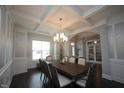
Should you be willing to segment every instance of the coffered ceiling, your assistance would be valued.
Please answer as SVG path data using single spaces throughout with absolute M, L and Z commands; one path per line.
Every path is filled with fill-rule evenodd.
M 106 19 L 106 16 L 112 11 L 113 7 L 117 7 L 115 6 L 111 6 L 93 5 L 65 5 L 67 6 L 61 5 L 22 5 L 18 5 L 14 6 L 11 6 L 11 10 L 13 17 L 14 15 L 15 24 L 18 25 L 19 25 L 30 30 L 30 31 L 43 33 L 45 34 L 52 35 L 57 32 L 60 31 L 60 25 L 59 18 L 61 18 L 63 19 L 61 25 L 62 23 L 62 28 L 64 32 L 71 34 L 69 33 L 74 33 L 79 30 L 81 30 L 92 27 L 96 25 Z M 119 10 L 114 9 L 114 12 L 112 13 L 116 13 Z
M 67 6 L 63 7 L 65 6 L 61 7 L 57 7 L 54 11 L 55 12 L 53 12 L 47 16 L 44 20 L 44 23 L 48 25 L 49 26 L 57 28 L 60 27 L 60 23 L 59 18 L 62 18 L 62 24 L 61 22 L 62 28 L 65 28 L 76 22 L 80 21 L 79 20 L 78 16 L 74 13 L 65 8 Z

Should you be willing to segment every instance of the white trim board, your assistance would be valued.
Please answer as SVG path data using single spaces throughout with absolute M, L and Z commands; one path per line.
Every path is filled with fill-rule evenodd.
M 5 63 L 5 67 L 4 65 L 0 70 L 0 76 L 2 76 L 2 75 L 9 67 L 12 63 L 12 61 L 8 62 L 6 65 Z
M 2 77 L 2 76 L 6 71 L 12 64 L 12 61 L 8 62 L 6 65 L 5 63 L 5 67 L 4 65 L 0 70 L 0 77 Z M 11 84 L 13 75 L 12 75 L 9 80 L 7 84 L 3 85 L 0 86 L 4 88 L 9 88 L 10 84 Z
M 109 79 L 107 80 L 112 80 L 111 77 L 111 75 L 106 74 L 102 74 L 102 78 Z

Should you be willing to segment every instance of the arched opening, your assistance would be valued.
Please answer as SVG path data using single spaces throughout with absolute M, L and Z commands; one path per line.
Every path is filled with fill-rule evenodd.
M 93 31 L 87 31 L 79 33 L 72 37 L 70 41 L 74 43 L 75 46 L 75 50 L 72 48 L 71 49 L 72 54 L 71 52 L 72 55 L 75 51 L 75 55 L 77 57 L 83 57 L 85 58 L 87 62 L 92 62 L 101 63 L 102 58 L 101 57 L 101 49 L 100 38 L 100 34 Z

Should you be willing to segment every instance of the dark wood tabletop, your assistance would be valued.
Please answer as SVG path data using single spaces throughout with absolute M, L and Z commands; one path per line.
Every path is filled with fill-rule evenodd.
M 53 62 L 53 66 L 57 69 L 60 70 L 58 71 L 73 78 L 78 76 L 87 72 L 90 64 L 87 63 L 84 67 L 84 65 L 81 65 L 73 63 L 66 62 L 64 63 L 57 62 Z

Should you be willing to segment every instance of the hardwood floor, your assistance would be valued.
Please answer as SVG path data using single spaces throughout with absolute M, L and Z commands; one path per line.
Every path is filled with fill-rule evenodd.
M 24 73 L 17 75 L 14 76 L 12 82 L 10 86 L 12 88 L 39 88 L 43 87 L 42 84 L 41 80 L 40 79 L 40 71 L 36 69 L 30 69 L 30 71 L 29 69 L 27 73 Z
M 28 70 L 28 72 L 17 75 L 14 76 L 12 82 L 10 86 L 10 88 L 44 88 L 44 87 L 40 79 L 40 74 L 41 72 L 37 69 L 32 69 Z M 93 87 L 98 88 L 124 88 L 124 84 L 121 84 L 117 82 L 104 79 L 101 78 L 101 74 L 102 70 L 101 69 L 101 65 L 98 64 L 96 68 L 95 86 Z M 67 88 L 73 87 L 71 86 L 67 86 Z M 78 88 L 80 86 L 74 86 Z M 46 85 L 45 87 L 47 87 Z

